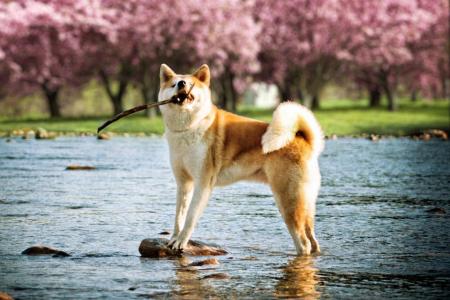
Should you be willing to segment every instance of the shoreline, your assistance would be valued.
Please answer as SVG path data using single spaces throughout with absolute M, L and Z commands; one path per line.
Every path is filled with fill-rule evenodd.
M 4 138 L 9 139 L 14 138 L 50 140 L 62 137 L 96 137 L 100 140 L 108 140 L 115 137 L 163 137 L 164 134 L 149 133 L 143 132 L 120 132 L 108 131 L 97 134 L 95 132 L 83 131 L 78 132 L 72 131 L 48 131 L 42 128 L 35 129 L 18 129 L 10 131 L 0 131 L 0 138 Z M 341 135 L 333 134 L 324 136 L 325 140 L 350 139 L 367 139 L 373 141 L 384 139 L 403 138 L 410 138 L 410 139 L 427 141 L 433 139 L 437 139 L 447 141 L 449 134 L 449 130 L 435 129 L 427 129 L 416 132 L 407 134 L 400 134 L 396 135 L 392 134 L 362 133 L 346 135 Z

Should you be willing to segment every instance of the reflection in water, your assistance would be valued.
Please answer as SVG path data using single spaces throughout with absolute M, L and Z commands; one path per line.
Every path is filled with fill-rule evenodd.
M 304 256 L 302 257 L 297 257 L 289 261 L 287 265 L 282 270 L 283 276 L 275 286 L 275 296 L 280 297 L 299 297 L 303 299 L 318 299 L 321 293 L 316 290 L 316 287 L 319 281 L 317 274 L 318 269 L 314 267 L 313 257 L 309 256 Z
M 181 257 L 178 261 L 179 266 L 177 267 L 175 272 L 176 278 L 172 287 L 171 293 L 169 294 L 171 298 L 180 299 L 202 299 L 213 298 L 217 297 L 216 292 L 212 286 L 208 284 L 208 280 L 202 280 L 200 275 L 198 269 L 194 267 L 184 267 L 190 263 L 189 259 L 185 257 Z

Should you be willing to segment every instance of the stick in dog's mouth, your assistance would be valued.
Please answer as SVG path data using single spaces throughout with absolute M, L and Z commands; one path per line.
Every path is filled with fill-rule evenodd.
M 116 115 L 112 118 L 102 124 L 97 130 L 97 135 L 102 130 L 114 122 L 124 117 L 137 112 L 159 106 L 171 103 L 181 105 L 188 99 L 189 102 L 193 102 L 194 98 L 191 94 L 191 92 L 195 84 L 193 83 L 187 93 L 180 93 L 175 95 L 168 99 L 158 102 L 150 104 L 144 104 L 122 112 Z

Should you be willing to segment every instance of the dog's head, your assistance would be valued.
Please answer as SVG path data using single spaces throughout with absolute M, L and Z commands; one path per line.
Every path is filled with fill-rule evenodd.
M 210 72 L 209 67 L 205 64 L 203 65 L 192 74 L 184 75 L 176 74 L 170 67 L 165 64 L 162 64 L 160 70 L 160 89 L 158 97 L 158 101 L 162 101 L 178 95 L 182 96 L 187 94 L 190 92 L 187 98 L 179 104 L 171 104 L 161 107 L 161 111 L 172 110 L 176 110 L 194 113 L 204 110 L 205 106 L 209 107 L 211 104 L 211 95 L 209 86 L 210 84 Z

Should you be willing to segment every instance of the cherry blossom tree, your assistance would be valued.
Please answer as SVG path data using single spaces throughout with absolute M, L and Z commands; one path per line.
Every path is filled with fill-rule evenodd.
M 230 108 L 236 108 L 235 101 L 243 87 L 238 84 L 258 69 L 257 54 L 259 45 L 256 39 L 258 28 L 255 24 L 252 14 L 252 4 L 243 3 L 238 0 L 229 1 L 221 0 L 198 1 L 194 0 L 185 1 L 177 0 L 158 1 L 154 0 L 134 0 L 130 1 L 106 0 L 101 3 L 108 12 L 103 18 L 110 24 L 105 27 L 95 27 L 84 39 L 91 39 L 92 34 L 96 36 L 93 50 L 89 56 L 94 58 L 92 68 L 98 70 L 100 80 L 113 104 L 115 114 L 123 109 L 123 98 L 129 86 L 133 83 L 140 91 L 145 103 L 155 101 L 159 87 L 158 69 L 161 63 L 167 63 L 179 72 L 188 72 L 204 63 L 210 64 L 214 77 L 214 88 L 226 102 L 234 103 Z
M 368 89 L 372 105 L 379 105 L 382 95 L 386 96 L 391 110 L 396 109 L 395 92 L 398 86 L 433 95 L 448 93 L 448 2 L 444 0 L 294 0 L 290 1 L 260 0 L 247 1 L 237 0 L 165 0 L 16 0 L 0 2 L 0 78 L 3 83 L 0 94 L 11 92 L 25 94 L 40 91 L 45 96 L 52 116 L 60 116 L 59 95 L 64 87 L 79 87 L 84 83 L 95 78 L 102 84 L 110 100 L 115 114 L 123 110 L 123 100 L 130 86 L 134 85 L 141 93 L 143 101 L 147 103 L 155 101 L 159 87 L 158 70 L 161 63 L 167 63 L 180 73 L 190 72 L 204 62 L 209 64 L 213 74 L 212 86 L 220 106 L 234 110 L 241 93 L 253 78 L 277 84 L 282 100 L 299 99 L 315 108 L 319 107 L 321 92 L 330 81 L 345 85 L 354 81 Z
M 368 87 L 370 98 L 370 102 L 373 107 L 379 105 L 381 98 L 381 93 L 385 94 L 388 101 L 388 110 L 395 110 L 397 106 L 394 94 L 405 66 L 413 62 L 415 58 L 410 46 L 421 39 L 423 35 L 436 20 L 436 16 L 418 1 L 410 0 L 360 1 L 345 1 L 345 13 L 341 19 L 348 31 L 351 35 L 347 47 L 343 52 L 341 57 L 353 71 L 354 79 Z
M 372 105 L 380 104 L 382 92 L 386 95 L 390 110 L 395 110 L 396 105 L 394 93 L 399 82 L 408 75 L 403 74 L 405 67 L 414 62 L 419 52 L 413 50 L 424 47 L 430 49 L 432 44 L 425 38 L 446 30 L 431 27 L 439 19 L 437 12 L 448 14 L 448 5 L 446 1 L 414 0 L 388 0 L 382 1 L 322 0 L 318 1 L 306 0 L 287 1 L 259 0 L 255 8 L 255 17 L 262 25 L 260 61 L 262 65 L 261 79 L 277 83 L 283 100 L 308 96 L 312 107 L 318 107 L 321 90 L 329 81 L 339 78 L 354 80 L 368 88 Z M 436 51 L 433 56 L 447 56 L 441 47 L 434 47 Z M 430 80 L 430 72 L 422 68 L 423 78 Z
M 408 46 L 413 55 L 414 59 L 403 68 L 399 80 L 407 88 L 411 91 L 411 100 L 417 99 L 419 93 L 425 96 L 435 98 L 446 98 L 449 94 L 450 89 L 449 82 L 450 77 L 449 72 L 450 39 L 449 34 L 449 2 L 444 0 L 442 1 L 430 1 L 425 0 L 419 1 L 419 5 L 434 16 L 434 20 L 428 28 L 421 36 L 421 37 Z
M 289 1 L 259 0 L 255 6 L 255 15 L 257 20 L 262 26 L 262 32 L 260 36 L 261 49 L 260 58 L 262 66 L 260 75 L 263 80 L 277 84 L 281 94 L 282 101 L 295 98 L 302 100 L 307 96 L 312 107 L 316 109 L 319 105 L 320 95 L 324 87 L 333 77 L 339 68 L 339 61 L 338 56 L 344 47 L 347 38 L 346 33 L 340 25 L 340 17 L 343 12 L 341 0 L 299 0 Z
M 241 83 L 258 68 L 257 55 L 259 47 L 256 37 L 259 31 L 259 27 L 255 24 L 252 14 L 252 3 L 244 3 L 238 0 L 183 1 L 177 0 L 164 1 L 143 1 L 134 18 L 133 30 L 143 33 L 138 48 L 140 69 L 137 73 L 136 83 L 141 89 L 145 100 L 155 99 L 159 85 L 158 72 L 161 61 L 169 64 L 178 72 L 190 72 L 201 64 L 206 63 L 210 65 L 213 75 L 213 88 L 221 99 L 220 103 L 224 108 L 230 102 L 230 109 L 236 110 L 236 102 L 242 89 Z M 149 15 L 155 16 L 150 23 Z
M 48 104 L 50 115 L 55 118 L 61 116 L 59 97 L 62 88 L 66 86 L 80 86 L 92 77 L 92 71 L 89 64 L 89 57 L 83 50 L 87 49 L 80 38 L 88 27 L 101 25 L 101 19 L 94 13 L 99 11 L 99 1 L 51 0 L 12 1 L 0 4 L 1 17 L 0 22 L 3 29 L 0 33 L 0 45 L 4 64 L 7 70 L 11 81 L 9 85 L 12 89 L 27 93 L 39 90 L 44 94 Z

